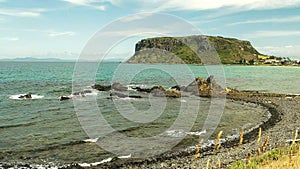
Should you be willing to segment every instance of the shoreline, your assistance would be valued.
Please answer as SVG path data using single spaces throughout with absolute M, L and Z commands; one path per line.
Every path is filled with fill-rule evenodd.
M 275 148 L 285 143 L 287 139 L 292 139 L 294 130 L 283 131 L 281 126 L 277 131 L 278 126 L 298 125 L 295 123 L 286 124 L 286 120 L 289 121 L 293 119 L 296 121 L 300 118 L 300 111 L 292 108 L 293 111 L 299 113 L 296 118 L 291 117 L 288 111 L 284 110 L 287 103 L 291 102 L 295 102 L 292 107 L 296 108 L 300 101 L 297 95 L 266 93 L 246 92 L 241 94 L 227 95 L 227 99 L 231 99 L 236 101 L 240 101 L 257 104 L 267 108 L 271 116 L 267 121 L 254 128 L 250 131 L 244 134 L 244 140 L 242 145 L 238 146 L 239 142 L 239 138 L 237 137 L 227 141 L 221 144 L 221 150 L 217 152 L 215 151 L 213 146 L 206 147 L 201 149 L 199 158 L 194 160 L 195 151 L 171 151 L 154 157 L 150 157 L 142 159 L 137 158 L 133 159 L 121 159 L 115 158 L 108 162 L 95 166 L 87 167 L 92 169 L 105 168 L 187 168 L 201 168 L 206 166 L 207 160 L 213 157 L 217 158 L 221 160 L 222 167 L 226 167 L 231 163 L 237 160 L 245 159 L 249 153 L 257 152 L 254 145 L 255 144 L 259 128 L 262 128 L 262 139 L 266 139 L 264 138 L 269 135 L 271 139 L 266 149 L 269 150 Z M 77 164 L 65 168 L 84 168 Z M 279 136 L 281 133 L 286 134 L 286 137 Z
M 160 155 L 143 159 L 133 158 L 122 159 L 116 158 L 110 159 L 112 161 L 89 167 L 83 167 L 78 164 L 72 164 L 56 167 L 59 168 L 73 169 L 78 168 L 89 168 L 93 169 L 100 168 L 203 168 L 206 166 L 207 160 L 213 158 L 215 163 L 217 159 L 221 159 L 222 168 L 226 167 L 231 163 L 237 160 L 246 159 L 249 153 L 255 154 L 257 150 L 255 144 L 259 128 L 262 127 L 262 142 L 269 135 L 271 139 L 267 147 L 267 151 L 285 144 L 288 139 L 292 139 L 295 129 L 299 129 L 300 127 L 297 123 L 300 119 L 300 108 L 299 110 L 300 98 L 298 95 L 267 93 L 259 93 L 251 91 L 243 91 L 245 92 L 227 94 L 225 98 L 241 102 L 257 104 L 266 108 L 271 116 L 266 121 L 261 123 L 253 128 L 251 128 L 249 132 L 245 131 L 243 145 L 238 146 L 239 140 L 238 136 L 221 143 L 221 151 L 215 151 L 213 146 L 206 147 L 201 149 L 199 158 L 195 160 L 195 150 L 182 151 L 184 150 L 176 151 L 170 151 Z M 5 163 L 0 163 L 5 169 Z M 30 167 L 26 163 L 24 167 Z M 18 167 L 23 167 L 21 163 Z

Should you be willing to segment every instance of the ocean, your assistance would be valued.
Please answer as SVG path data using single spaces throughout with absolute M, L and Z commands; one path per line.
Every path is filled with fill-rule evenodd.
M 92 83 L 85 84 L 85 90 L 90 91 L 86 95 L 76 96 L 69 100 L 59 101 L 59 96 L 72 96 L 72 88 L 75 63 L 0 62 L 0 163 L 24 163 L 37 166 L 42 165 L 60 166 L 68 164 L 77 163 L 82 165 L 99 164 L 104 160 L 108 161 L 113 157 L 121 157 L 126 158 L 143 156 L 135 152 L 135 145 L 123 143 L 122 137 L 113 137 L 121 133 L 126 138 L 146 139 L 143 151 L 148 151 L 152 154 L 160 154 L 161 147 L 150 146 L 156 141 L 146 138 L 152 138 L 159 135 L 163 138 L 181 138 L 169 147 L 170 151 L 188 148 L 197 144 L 200 135 L 206 132 L 203 127 L 210 112 L 212 100 L 189 95 L 178 98 L 166 98 L 162 100 L 166 103 L 159 109 L 160 113 L 152 116 L 148 113 L 159 111 L 150 109 L 161 102 L 152 101 L 148 94 L 134 91 L 131 87 L 149 87 L 160 85 L 167 89 L 181 82 L 187 83 L 195 77 L 200 76 L 205 78 L 210 75 L 207 67 L 199 65 L 176 65 L 156 64 L 146 66 L 142 64 L 123 64 L 115 62 L 104 62 L 99 65 L 95 63 L 85 63 L 83 70 L 89 72 L 89 68 L 98 68 L 93 81 L 97 84 L 110 84 L 115 81 L 126 85 L 131 93 L 142 96 L 142 98 L 123 98 L 111 97 L 109 91 L 99 91 L 91 89 Z M 300 94 L 300 67 L 247 66 L 236 66 L 224 65 L 220 74 L 215 76 L 224 76 L 224 85 L 239 90 L 247 90 L 271 93 L 277 93 Z M 241 128 L 250 129 L 258 125 L 268 118 L 268 111 L 263 107 L 258 105 L 229 100 L 225 100 L 224 110 L 221 117 L 216 117 L 216 121 L 221 118 L 213 135 L 222 129 L 224 137 L 237 136 Z M 78 112 L 80 108 L 85 108 L 84 113 L 103 117 L 110 126 L 109 130 L 93 121 L 85 121 Z M 178 118 L 183 111 L 189 121 L 183 120 L 177 123 Z M 132 112 L 146 112 L 133 121 L 136 116 L 130 116 Z M 32 99 L 21 99 L 20 96 L 28 93 L 32 94 Z M 83 76 L 82 79 L 75 79 L 75 81 L 86 81 Z M 92 134 L 88 131 L 87 127 L 92 127 Z M 215 100 L 219 102 L 222 106 L 222 100 Z

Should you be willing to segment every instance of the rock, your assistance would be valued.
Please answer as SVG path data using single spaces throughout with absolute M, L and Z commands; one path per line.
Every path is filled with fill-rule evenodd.
M 117 92 L 114 92 L 110 93 L 110 96 L 116 96 L 121 98 L 125 98 L 129 96 L 128 95 L 121 93 Z
M 151 94 L 156 97 L 165 97 L 165 89 L 161 86 L 153 86 L 155 87 L 151 88 Z
M 87 94 L 88 93 L 92 93 L 92 91 L 90 90 L 84 90 L 83 93 Z
M 117 91 L 127 91 L 128 88 L 124 86 L 117 82 L 115 83 L 113 83 L 111 87 L 113 89 Z
M 213 95 L 222 95 L 226 93 L 226 91 L 218 84 L 214 78 L 214 76 L 210 75 L 205 81 L 202 77 L 198 77 L 186 87 L 184 89 L 185 92 L 190 92 L 195 95 L 198 95 L 202 97 L 210 97 Z M 228 92 L 230 91 L 228 90 L 227 90 Z
M 106 86 L 104 85 L 103 85 L 96 84 L 92 86 L 92 88 L 100 91 L 107 91 L 111 90 L 111 85 Z
M 75 92 L 71 95 L 78 96 L 85 97 L 87 93 L 88 94 L 91 94 L 93 92 L 90 90 L 85 90 L 80 92 Z
M 182 88 L 178 85 L 174 86 L 172 86 L 171 89 L 174 89 L 180 91 L 181 89 Z
M 78 96 L 83 96 L 84 98 L 85 94 L 84 92 L 75 92 L 71 95 Z
M 142 98 L 142 96 L 136 95 L 130 95 L 129 98 Z
M 62 101 L 71 99 L 71 97 L 65 96 L 60 96 L 60 99 L 58 100 Z
M 166 97 L 179 98 L 181 97 L 181 95 L 180 91 L 172 89 L 170 90 L 165 91 L 165 95 Z
M 30 93 L 29 94 L 21 95 L 17 98 L 24 99 L 31 99 L 32 97 Z
M 187 92 L 198 93 L 198 89 L 199 91 L 198 87 L 198 83 L 195 79 L 195 81 L 191 82 L 188 86 L 184 88 L 184 91 Z
M 144 88 L 136 87 L 131 88 L 140 92 L 144 92 L 149 93 L 151 92 L 151 88 Z
M 215 76 L 211 75 L 206 79 L 208 80 L 206 80 L 208 84 L 212 83 L 213 79 L 214 81 L 214 77 Z

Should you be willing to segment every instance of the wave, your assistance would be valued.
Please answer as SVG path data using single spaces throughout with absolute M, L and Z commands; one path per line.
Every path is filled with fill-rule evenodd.
M 83 167 L 87 167 L 96 166 L 100 164 L 106 163 L 111 161 L 113 158 L 110 157 L 110 158 L 105 159 L 99 162 L 89 163 L 78 163 L 79 166 Z
M 1 124 L 0 129 L 2 128 L 6 128 L 19 127 L 23 127 L 37 124 L 40 122 L 32 122 L 30 123 L 23 123 L 19 124 L 7 125 L 2 125 Z
M 90 167 L 99 165 L 105 163 L 112 161 L 114 159 L 111 157 L 108 158 L 103 160 L 99 162 L 87 163 L 78 163 L 79 166 L 84 167 Z M 131 158 L 131 154 L 128 154 L 130 155 L 119 156 L 116 158 L 123 159 Z
M 132 155 L 130 154 L 128 155 L 118 156 L 119 159 L 124 159 L 131 158 Z
M 17 100 L 27 100 L 40 99 L 45 97 L 41 95 L 27 94 L 16 94 L 18 95 L 13 95 L 9 96 L 10 99 Z
M 87 139 L 83 140 L 83 142 L 88 143 L 96 143 L 97 142 L 99 138 L 89 138 L 91 139 Z
M 83 97 L 88 96 L 97 96 L 98 94 L 97 90 L 83 90 L 85 91 L 77 92 L 75 92 L 69 96 L 71 97 L 75 97 L 79 96 Z
M 139 87 L 143 88 L 147 86 L 146 85 L 140 84 L 141 85 L 135 84 L 129 84 L 131 85 L 126 85 L 126 87 L 127 87 L 129 91 L 138 91 L 135 89 L 133 88 Z
M 206 133 L 206 130 L 201 131 L 191 132 L 186 132 L 187 135 L 194 135 L 199 136 Z
M 206 130 L 193 132 L 188 132 L 181 130 L 167 130 L 169 131 L 165 131 L 165 133 L 167 136 L 176 137 L 183 137 L 187 135 L 192 135 L 199 136 L 206 133 Z

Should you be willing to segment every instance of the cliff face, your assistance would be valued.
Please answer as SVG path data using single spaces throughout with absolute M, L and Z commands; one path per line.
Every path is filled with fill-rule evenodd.
M 239 63 L 244 60 L 248 61 L 257 59 L 257 57 L 260 53 L 255 50 L 249 41 L 245 41 L 229 38 L 218 37 L 208 36 L 188 36 L 186 37 L 164 37 L 144 39 L 138 42 L 135 47 L 135 54 L 126 62 L 131 63 L 169 63 L 174 64 L 178 63 L 195 64 L 199 64 L 203 63 L 208 64 L 212 64 L 216 63 L 216 58 L 219 58 L 221 62 L 226 64 Z

